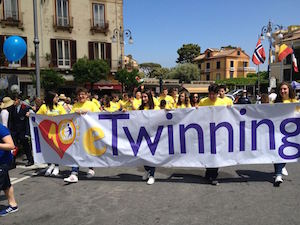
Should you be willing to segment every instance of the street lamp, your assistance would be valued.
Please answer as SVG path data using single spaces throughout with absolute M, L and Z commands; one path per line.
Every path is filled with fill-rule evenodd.
M 123 30 L 122 26 L 119 27 L 121 28 L 115 28 L 113 31 L 112 42 L 116 44 L 119 38 L 121 49 L 121 68 L 123 68 L 123 54 L 124 38 L 128 38 L 128 42 L 129 44 L 133 44 L 133 40 L 131 31 L 128 29 Z
M 272 47 L 273 39 L 272 34 L 277 31 L 280 31 L 280 32 L 277 36 L 278 39 L 282 39 L 283 38 L 283 34 L 281 32 L 282 28 L 283 30 L 283 26 L 281 25 L 275 24 L 270 21 L 269 21 L 267 25 L 262 27 L 261 32 L 260 39 L 263 40 L 266 38 L 264 37 L 268 38 L 269 44 L 269 50 L 268 67 L 268 76 L 270 80 L 270 67 L 272 51 Z

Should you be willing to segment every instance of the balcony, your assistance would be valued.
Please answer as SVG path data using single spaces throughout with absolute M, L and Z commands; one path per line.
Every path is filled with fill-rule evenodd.
M 235 71 L 235 67 L 230 67 L 230 71 L 232 72 Z
M 91 28 L 90 29 L 92 34 L 94 35 L 96 33 L 105 33 L 103 34 L 107 35 L 109 28 L 109 22 L 107 21 L 99 21 L 95 23 L 93 19 L 90 19 L 90 24 Z
M 69 31 L 69 33 L 72 33 L 73 25 L 73 17 L 56 17 L 54 14 L 53 19 L 53 26 L 56 33 L 58 31 L 56 30 Z
M 210 72 L 210 68 L 206 68 L 204 72 L 206 73 Z
M 17 11 L 6 10 L 5 12 L 4 10 L 4 16 L 5 17 L 1 18 L 0 24 L 1 23 L 2 28 L 5 28 L 7 26 L 16 27 L 22 30 L 24 29 L 23 22 L 23 13 L 20 14 L 19 15 Z
M 237 70 L 239 72 L 253 72 L 254 71 L 255 72 L 256 71 L 255 67 L 238 67 Z

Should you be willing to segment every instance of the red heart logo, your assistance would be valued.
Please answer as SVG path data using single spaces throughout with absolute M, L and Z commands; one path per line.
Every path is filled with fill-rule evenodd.
M 61 139 L 60 134 L 61 131 L 64 135 L 64 132 L 62 129 L 66 128 L 66 124 L 68 124 L 68 127 L 72 127 L 75 131 L 73 122 L 70 120 L 65 120 L 61 121 L 58 126 L 55 122 L 48 120 L 44 120 L 39 124 L 39 128 L 44 139 L 57 153 L 60 157 L 61 158 L 63 158 L 64 154 L 73 142 L 75 138 L 75 132 L 71 133 L 71 139 L 66 141 Z

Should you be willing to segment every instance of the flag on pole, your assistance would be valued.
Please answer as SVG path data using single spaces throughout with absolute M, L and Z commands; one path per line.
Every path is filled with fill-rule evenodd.
M 294 51 L 292 55 L 292 60 L 294 71 L 296 72 L 300 71 L 298 69 L 297 63 L 297 60 L 294 54 Z
M 264 49 L 261 43 L 261 40 L 259 39 L 256 46 L 255 50 L 252 57 L 252 62 L 257 65 L 262 64 L 260 63 L 264 63 L 266 57 Z
M 288 55 L 293 53 L 293 49 L 289 47 L 285 44 L 282 44 L 279 49 L 278 60 L 281 61 L 287 57 Z

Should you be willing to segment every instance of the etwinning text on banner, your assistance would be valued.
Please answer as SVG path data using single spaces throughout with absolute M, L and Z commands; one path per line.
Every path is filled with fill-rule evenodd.
M 221 167 L 242 164 L 256 164 L 290 162 L 297 162 L 300 156 L 300 104 L 277 104 L 224 107 L 223 106 L 180 109 L 172 111 L 159 110 L 137 111 L 113 113 L 90 113 L 83 115 L 74 114 L 52 117 L 43 116 L 34 114 L 30 116 L 30 122 L 34 159 L 36 163 L 55 163 L 68 166 L 97 167 L 139 166 L 144 165 L 164 167 Z

